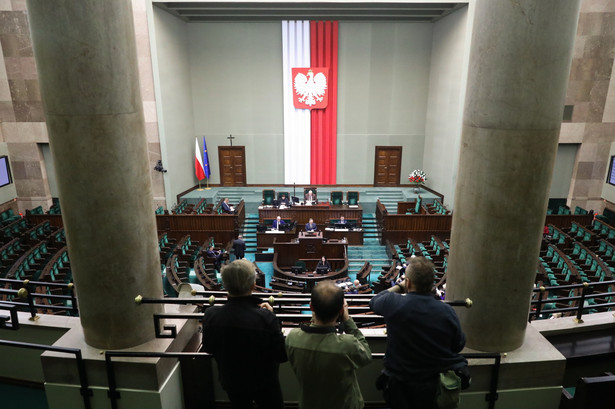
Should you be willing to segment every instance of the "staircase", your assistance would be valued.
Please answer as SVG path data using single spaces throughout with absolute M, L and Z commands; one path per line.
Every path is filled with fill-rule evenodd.
M 259 215 L 251 213 L 246 215 L 243 228 L 241 233 L 243 236 L 246 243 L 246 253 L 257 253 L 257 245 L 256 228 L 259 221 Z
M 397 214 L 397 203 L 404 200 L 404 196 L 400 188 L 393 190 L 380 190 L 372 193 L 377 195 L 377 199 L 379 199 L 381 203 L 385 205 L 387 210 L 389 214 Z
M 373 267 L 373 272 L 370 280 L 376 280 L 380 271 L 382 270 L 382 266 L 388 266 L 391 262 L 386 253 L 385 246 L 380 244 L 381 233 L 379 232 L 376 219 L 374 213 L 363 213 L 362 224 L 364 232 L 364 242 L 363 246 L 348 246 L 349 269 L 348 270 L 349 277 L 354 280 L 358 272 L 367 260 Z
M 235 190 L 231 188 L 225 189 L 223 195 L 221 191 L 219 191 L 216 194 L 213 200 L 214 205 L 218 203 L 222 198 L 227 197 L 229 198 L 229 202 L 235 207 L 243 198 L 243 192 L 240 190 Z

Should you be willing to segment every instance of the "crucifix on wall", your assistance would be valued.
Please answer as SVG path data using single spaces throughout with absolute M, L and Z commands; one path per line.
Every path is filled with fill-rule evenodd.
M 232 141 L 232 140 L 236 138 L 234 137 L 230 134 L 229 133 L 229 137 L 226 138 L 229 139 L 230 143 L 230 146 L 233 146 Z

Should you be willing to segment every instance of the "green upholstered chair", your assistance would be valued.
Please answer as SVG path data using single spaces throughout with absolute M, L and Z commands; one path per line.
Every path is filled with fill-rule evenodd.
M 348 191 L 346 195 L 348 205 L 358 205 L 359 201 L 359 192 L 357 191 Z
M 264 189 L 262 192 L 263 201 L 263 205 L 273 205 L 273 201 L 275 200 L 275 190 L 269 189 Z
M 330 201 L 332 205 L 341 205 L 343 200 L 343 192 L 341 191 L 332 191 L 330 195 Z

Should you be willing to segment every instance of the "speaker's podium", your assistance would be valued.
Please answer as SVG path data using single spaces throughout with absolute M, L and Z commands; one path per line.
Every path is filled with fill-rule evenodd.
M 323 238 L 323 233 L 320 231 L 306 232 L 308 231 L 301 231 L 303 232 L 299 232 L 298 238 L 301 239 L 317 239 L 322 240 Z

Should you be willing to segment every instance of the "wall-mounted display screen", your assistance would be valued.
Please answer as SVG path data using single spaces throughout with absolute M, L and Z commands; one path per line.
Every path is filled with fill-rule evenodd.
M 609 170 L 607 174 L 607 183 L 613 185 L 615 185 L 615 155 L 610 158 Z
M 10 170 L 10 166 L 9 161 L 7 156 L 1 156 L 0 159 L 0 187 L 2 187 L 8 185 L 12 183 L 12 179 Z

